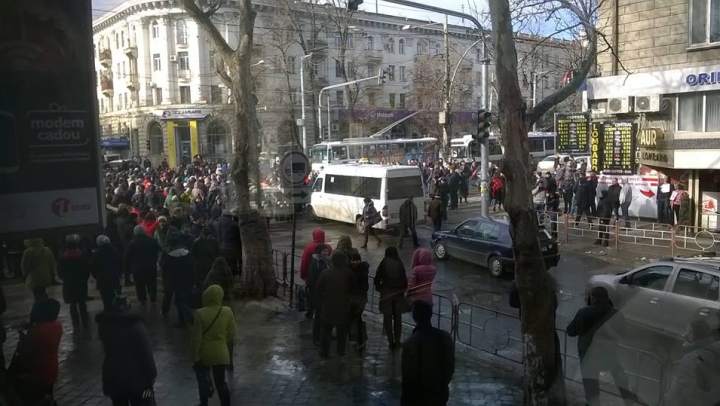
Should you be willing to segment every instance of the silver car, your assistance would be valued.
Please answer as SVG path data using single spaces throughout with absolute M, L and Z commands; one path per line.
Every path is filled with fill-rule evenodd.
M 713 330 L 718 327 L 720 308 L 720 258 L 668 258 L 616 275 L 600 275 L 589 278 L 587 289 L 588 294 L 593 287 L 601 286 L 606 288 L 615 307 L 621 310 L 627 321 L 649 330 L 677 340 L 682 340 L 689 322 L 698 319 L 705 319 Z

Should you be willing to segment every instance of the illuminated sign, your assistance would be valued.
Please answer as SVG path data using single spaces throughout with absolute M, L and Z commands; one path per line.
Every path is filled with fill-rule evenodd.
M 590 136 L 590 149 L 591 153 L 590 162 L 590 170 L 597 172 L 599 172 L 600 168 L 600 159 L 601 155 L 600 146 L 600 142 L 601 124 L 597 123 L 592 123 L 592 128 Z
M 556 143 L 556 150 L 558 153 L 571 154 L 586 154 L 588 151 L 588 140 L 589 114 L 555 114 Z
M 602 123 L 592 123 L 590 136 L 591 152 L 590 166 L 591 170 L 608 174 L 614 174 L 631 175 L 635 173 L 636 166 L 635 151 L 635 135 L 637 132 L 637 125 L 631 122 L 606 122 Z

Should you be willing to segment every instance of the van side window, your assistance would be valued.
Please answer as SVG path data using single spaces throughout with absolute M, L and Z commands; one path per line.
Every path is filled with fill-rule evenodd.
M 348 196 L 353 196 L 361 198 L 368 197 L 375 199 L 380 199 L 382 179 L 365 177 L 340 175 L 326 175 L 325 193 Z
M 702 272 L 685 269 L 681 269 L 675 281 L 672 292 L 680 295 L 709 300 L 717 301 L 719 296 L 718 289 L 720 282 L 720 277 Z
M 314 183 L 313 188 L 312 190 L 315 192 L 322 192 L 323 186 L 323 178 L 317 178 Z

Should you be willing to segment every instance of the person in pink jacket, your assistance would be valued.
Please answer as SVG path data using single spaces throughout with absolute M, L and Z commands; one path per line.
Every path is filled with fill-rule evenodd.
M 427 249 L 421 248 L 415 250 L 412 257 L 411 268 L 411 274 L 408 280 L 407 299 L 408 303 L 411 304 L 418 300 L 423 301 L 432 305 L 433 301 L 432 284 L 437 272 L 436 267 L 432 265 L 432 252 Z

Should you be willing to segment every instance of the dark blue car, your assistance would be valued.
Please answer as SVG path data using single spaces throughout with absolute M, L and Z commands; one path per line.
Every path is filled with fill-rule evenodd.
M 502 275 L 504 271 L 514 271 L 514 257 L 507 219 L 479 218 L 470 218 L 451 230 L 434 232 L 432 236 L 433 251 L 438 259 L 443 260 L 451 256 L 466 261 L 487 267 L 493 276 L 498 277 Z M 538 236 L 545 263 L 547 269 L 558 264 L 560 256 L 557 243 L 552 239 L 550 233 L 542 227 Z

